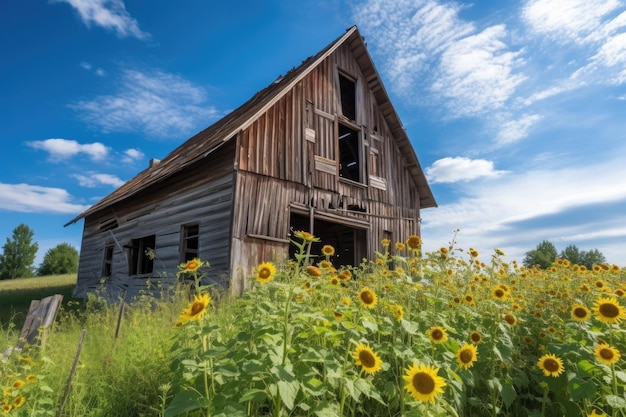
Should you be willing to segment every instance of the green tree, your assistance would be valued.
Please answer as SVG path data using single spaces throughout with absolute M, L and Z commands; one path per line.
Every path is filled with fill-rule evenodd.
M 559 253 L 559 258 L 563 259 L 567 259 L 571 264 L 584 265 L 582 264 L 584 252 L 585 251 L 581 252 L 576 245 L 569 245 L 563 250 Z
M 76 273 L 78 269 L 78 262 L 79 256 L 78 252 L 74 247 L 67 243 L 61 243 L 47 251 L 38 270 L 38 275 L 42 276 L 49 275 L 61 274 Z
M 553 263 L 557 256 L 557 251 L 555 246 L 551 242 L 544 240 L 533 250 L 526 252 L 525 257 L 522 264 L 528 268 L 530 268 L 534 266 L 538 266 L 543 269 L 547 268 Z
M 583 251 L 583 254 L 581 256 L 581 264 L 590 269 L 595 265 L 600 265 L 606 263 L 606 258 L 598 249 L 594 249 L 589 251 Z
M 0 256 L 0 279 L 12 279 L 20 277 L 31 277 L 34 275 L 33 270 L 33 265 L 39 245 L 33 241 L 34 232 L 26 224 L 20 224 L 13 230 L 12 239 L 7 238 L 3 248 L 3 252 Z

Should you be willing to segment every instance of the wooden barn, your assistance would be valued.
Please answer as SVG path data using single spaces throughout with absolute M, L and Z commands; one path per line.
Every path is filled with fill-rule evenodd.
M 269 260 L 280 260 L 290 254 L 289 230 L 308 230 L 336 248 L 336 265 L 359 264 L 364 257 L 372 258 L 382 239 L 401 240 L 420 232 L 420 210 L 436 203 L 414 150 L 384 87 L 357 27 L 352 27 L 320 52 L 273 82 L 231 113 L 188 140 L 160 161 L 152 160 L 148 168 L 72 220 L 67 225 L 85 219 L 75 296 L 103 286 L 113 295 L 132 295 L 145 288 L 148 280 L 157 281 L 174 276 L 180 263 L 195 257 L 210 261 L 209 279 L 231 289 L 235 293 L 242 292 L 258 263 Z M 157 258 L 146 255 L 147 248 L 153 249 Z

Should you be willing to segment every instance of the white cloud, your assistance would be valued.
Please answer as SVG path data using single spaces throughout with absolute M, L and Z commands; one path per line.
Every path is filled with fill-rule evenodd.
M 543 118 L 540 115 L 534 114 L 523 115 L 523 116 L 517 120 L 512 120 L 502 123 L 496 138 L 496 144 L 500 146 L 511 144 L 527 137 L 529 129 Z
M 493 162 L 482 159 L 471 159 L 463 157 L 447 157 L 435 161 L 431 166 L 426 169 L 426 174 L 430 183 L 449 183 L 463 181 L 468 181 L 483 177 L 493 177 L 501 175 L 506 171 L 498 171 L 494 170 Z
M 522 17 L 532 30 L 539 34 L 547 36 L 559 42 L 566 43 L 572 42 L 583 43 L 591 41 L 595 39 L 598 31 L 602 31 L 603 18 L 621 6 L 619 0 L 533 0 L 526 3 L 522 10 Z
M 64 189 L 47 187 L 25 184 L 10 184 L 0 183 L 0 210 L 29 213 L 80 213 L 89 206 L 71 203 L 72 196 Z
M 108 174 L 98 173 L 92 172 L 85 175 L 81 174 L 75 174 L 72 176 L 79 181 L 79 185 L 90 188 L 94 188 L 101 185 L 107 185 L 112 186 L 116 188 L 124 184 L 125 182 L 116 176 Z
M 93 24 L 114 32 L 120 37 L 135 37 L 142 40 L 149 38 L 149 34 L 144 32 L 140 29 L 136 19 L 132 18 L 125 8 L 124 2 L 120 0 L 54 0 L 57 2 L 63 2 L 67 3 L 75 9 L 83 23 L 89 28 Z
M 459 117 L 483 115 L 487 112 L 500 108 L 513 94 L 516 88 L 526 77 L 520 74 L 514 74 L 514 68 L 522 63 L 519 52 L 510 52 L 507 46 L 501 39 L 505 37 L 507 31 L 503 25 L 497 25 L 486 29 L 478 34 L 461 39 L 449 46 L 442 56 L 436 79 L 431 87 L 434 94 L 448 99 L 447 105 L 452 117 Z
M 465 248 L 472 246 L 488 251 L 498 246 L 519 261 L 523 255 L 515 244 L 526 241 L 532 245 L 524 250 L 531 250 L 540 240 L 589 233 L 589 225 L 594 219 L 567 218 L 563 217 L 559 226 L 544 225 L 532 227 L 529 222 L 550 215 L 559 215 L 575 208 L 597 204 L 626 204 L 626 196 L 626 166 L 619 158 L 598 163 L 551 170 L 534 170 L 481 182 L 474 182 L 462 185 L 464 196 L 448 204 L 441 204 L 435 209 L 424 210 L 421 215 L 423 219 L 422 230 L 425 240 L 436 246 L 449 239 L 453 229 L 460 228 L 459 243 Z M 595 225 L 594 232 L 598 235 L 610 236 L 617 227 L 613 220 L 600 225 Z M 515 223 L 523 221 L 525 225 L 517 227 Z
M 111 149 L 98 142 L 87 144 L 81 144 L 74 140 L 63 139 L 59 138 L 51 138 L 41 141 L 37 141 L 27 142 L 27 145 L 35 149 L 43 150 L 49 153 L 51 160 L 58 161 L 67 159 L 81 153 L 88 155 L 92 160 L 97 161 L 105 159 Z
M 203 89 L 178 76 L 157 71 L 148 73 L 132 70 L 125 70 L 115 95 L 102 95 L 90 101 L 81 101 L 70 105 L 86 121 L 101 128 L 106 132 L 119 131 L 144 131 L 148 134 L 159 137 L 186 136 L 200 125 L 206 126 L 209 121 L 220 115 L 214 107 L 204 105 L 206 94 Z
M 102 68 L 94 68 L 94 67 L 91 63 L 84 61 L 83 60 L 80 64 L 81 68 L 85 69 L 85 70 L 90 72 L 93 71 L 95 75 L 99 76 L 103 76 L 107 74 L 106 73 Z
M 143 152 L 139 149 L 131 148 L 124 150 L 124 156 L 122 160 L 122 162 L 129 163 L 140 160 L 145 156 Z

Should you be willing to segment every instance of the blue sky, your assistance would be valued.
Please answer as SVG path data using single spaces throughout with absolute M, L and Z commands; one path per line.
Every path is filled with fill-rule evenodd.
M 0 3 L 0 114 L 0 238 L 2 242 L 20 222 L 32 227 L 40 247 L 37 264 L 49 248 L 66 241 L 79 249 L 83 223 L 64 227 L 69 220 L 148 166 L 149 158 L 162 158 L 175 147 L 247 100 L 255 93 L 326 45 L 356 23 L 428 177 L 439 207 L 422 211 L 422 234 L 427 250 L 447 245 L 457 228 L 458 247 L 478 249 L 485 257 L 496 247 L 505 251 L 510 259 L 522 260 L 525 253 L 547 238 L 560 250 L 573 243 L 583 250 L 598 248 L 612 264 L 626 265 L 626 2 L 615 0 L 456 1 L 389 0 L 343 1 L 232 1 L 227 2 L 143 0 L 6 0 Z

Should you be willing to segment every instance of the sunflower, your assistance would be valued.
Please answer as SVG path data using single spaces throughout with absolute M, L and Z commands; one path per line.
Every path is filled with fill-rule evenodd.
M 194 321 L 199 319 L 205 315 L 209 304 L 211 299 L 208 293 L 199 296 L 194 294 L 194 299 L 178 318 L 183 324 L 189 321 Z
M 13 406 L 16 408 L 20 408 L 21 407 L 25 404 L 26 400 L 26 398 L 22 395 L 20 395 L 16 397 L 13 402 Z
M 403 251 L 405 248 L 405 244 L 402 242 L 397 242 L 396 241 L 395 246 L 398 251 Z
M 495 287 L 492 292 L 492 295 L 494 299 L 502 301 L 506 299 L 507 297 L 507 291 L 504 289 L 498 286 L 499 287 Z
M 335 319 L 339 321 L 340 320 L 343 318 L 343 314 L 342 313 L 337 311 L 333 311 L 333 315 Z
M 478 331 L 474 331 L 470 333 L 469 338 L 472 343 L 477 344 L 481 342 L 482 340 L 482 335 Z
M 415 235 L 410 235 L 406 242 L 407 246 L 411 249 L 419 249 L 422 243 L 421 238 Z
M 513 326 L 517 323 L 517 319 L 512 315 L 511 314 L 507 314 L 504 316 L 504 320 L 510 325 Z
M 320 268 L 325 269 L 329 269 L 333 267 L 332 263 L 330 261 L 326 260 L 322 260 L 318 265 Z
M 318 277 L 322 274 L 322 271 L 318 268 L 314 266 L 311 265 L 306 268 L 307 273 L 311 276 Z
M 597 360 L 605 364 L 610 365 L 614 364 L 619 360 L 621 355 L 618 349 L 612 347 L 607 344 L 600 344 L 594 351 L 595 356 Z
M 600 297 L 594 304 L 594 308 L 593 308 L 597 315 L 597 318 L 601 321 L 608 324 L 619 323 L 621 319 L 626 318 L 626 312 L 622 306 L 618 303 L 616 297 Z
M 472 367 L 474 363 L 477 359 L 477 347 L 473 344 L 465 344 L 457 351 L 456 356 L 457 361 L 460 366 L 466 369 Z
M 400 322 L 403 318 L 404 314 L 404 311 L 402 305 L 398 304 L 394 305 L 392 305 L 388 306 L 389 311 L 393 314 L 396 320 Z
M 329 279 L 329 283 L 332 285 L 336 286 L 340 284 L 341 282 L 340 278 L 337 276 L 333 276 Z
M 427 330 L 427 334 L 430 340 L 434 343 L 442 343 L 446 342 L 448 338 L 446 330 L 444 328 L 437 326 L 433 326 Z
M 322 254 L 328 257 L 333 256 L 335 253 L 335 249 L 333 246 L 329 245 L 324 245 L 322 248 Z
M 475 249 L 471 248 L 469 250 L 470 256 L 475 258 L 479 256 L 479 252 Z
M 606 417 L 606 414 L 604 413 L 597 414 L 595 409 L 594 408 L 590 414 L 588 414 L 588 417 Z
M 351 304 L 351 299 L 347 297 L 342 297 L 340 301 L 343 305 L 348 306 L 352 305 Z
M 563 364 L 562 360 L 553 354 L 545 354 L 538 359 L 537 365 L 543 372 L 545 376 L 558 377 L 564 370 Z
M 346 269 L 339 274 L 339 278 L 343 281 L 347 281 L 351 280 L 352 276 L 352 272 L 350 270 Z
M 201 267 L 205 264 L 205 263 L 198 258 L 194 258 L 186 262 L 179 265 L 178 268 L 180 273 L 191 273 L 195 272 Z
M 30 383 L 35 382 L 37 379 L 38 378 L 34 375 L 31 374 L 26 377 L 26 381 Z
M 0 409 L 4 412 L 8 414 L 13 408 L 14 407 L 10 404 L 3 404 L 1 408 Z
M 404 388 L 417 400 L 424 402 L 429 402 L 434 403 L 437 396 L 443 393 L 443 388 L 446 384 L 445 380 L 436 373 L 440 370 L 438 368 L 415 363 L 406 369 L 403 378 L 407 383 Z
M 576 320 L 580 322 L 582 322 L 587 321 L 590 317 L 591 312 L 588 308 L 581 304 L 575 304 L 572 308 L 570 312 L 571 317 Z
M 390 240 L 386 238 L 385 238 L 381 240 L 381 245 L 384 247 L 388 247 L 390 243 Z
M 15 380 L 13 384 L 12 383 L 13 388 L 19 389 L 25 385 L 24 381 L 20 379 L 16 379 L 18 380 Z
M 265 262 L 260 264 L 257 268 L 256 279 L 260 284 L 265 284 L 271 281 L 274 277 L 276 273 L 276 269 L 275 265 L 271 262 Z
M 366 287 L 364 287 L 359 291 L 358 296 L 359 300 L 363 306 L 371 309 L 375 307 L 377 303 L 378 299 L 376 293 L 372 290 Z
M 378 355 L 368 346 L 361 343 L 354 350 L 352 355 L 354 359 L 356 365 L 361 366 L 363 371 L 369 374 L 374 374 L 382 369 L 382 361 Z
M 308 232 L 304 231 L 295 231 L 294 234 L 296 237 L 304 241 L 305 242 L 310 242 L 319 241 L 319 238 L 317 238 L 312 234 Z

